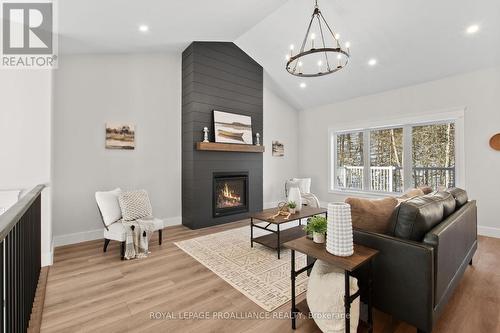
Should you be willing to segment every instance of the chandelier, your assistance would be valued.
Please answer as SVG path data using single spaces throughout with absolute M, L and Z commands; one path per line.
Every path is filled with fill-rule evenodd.
M 301 77 L 315 77 L 322 76 L 336 72 L 343 68 L 348 64 L 350 55 L 349 46 L 349 42 L 342 45 L 339 39 L 340 35 L 333 32 L 321 12 L 319 8 L 316 0 L 313 13 L 310 21 L 303 41 L 298 54 L 293 55 L 294 45 L 290 45 L 290 54 L 286 56 L 287 61 L 286 65 L 286 69 L 290 74 Z

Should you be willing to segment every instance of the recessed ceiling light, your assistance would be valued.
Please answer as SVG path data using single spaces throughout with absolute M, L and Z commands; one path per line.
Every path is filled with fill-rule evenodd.
M 466 33 L 469 34 L 473 34 L 479 31 L 479 26 L 475 24 L 473 25 L 472 25 L 468 27 L 467 26 Z
M 377 60 L 373 58 L 368 61 L 368 65 L 373 66 L 377 64 Z
M 307 86 L 305 82 L 301 82 L 303 83 L 300 83 L 300 88 L 306 88 Z
M 147 32 L 149 31 L 149 27 L 146 25 L 140 25 L 138 29 L 139 29 L 140 32 Z
M 351 44 L 351 43 L 347 41 L 346 43 L 345 41 L 345 46 L 346 48 L 350 48 Z

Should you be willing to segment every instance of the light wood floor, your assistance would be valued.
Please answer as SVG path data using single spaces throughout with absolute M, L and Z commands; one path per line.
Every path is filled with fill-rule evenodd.
M 262 309 L 202 265 L 174 245 L 173 242 L 245 225 L 246 221 L 194 231 L 181 226 L 165 228 L 163 245 L 159 246 L 155 237 L 152 241 L 152 254 L 146 260 L 120 261 L 118 242 L 111 242 L 107 253 L 102 252 L 102 241 L 93 241 L 57 248 L 55 252 L 54 265 L 50 267 L 42 320 L 42 332 L 243 332 L 251 333 L 292 332 L 289 318 L 233 320 L 150 319 L 150 312 L 163 312 L 186 316 L 190 312 L 230 312 L 234 314 L 251 313 L 264 313 Z M 474 266 L 468 268 L 460 284 L 433 332 L 500 332 L 500 239 L 480 237 L 478 250 L 474 258 Z M 375 333 L 398 333 L 415 332 L 415 328 L 403 323 L 394 321 L 388 315 L 375 311 Z M 305 318 L 299 320 L 296 332 L 319 332 L 313 321 Z M 273 312 L 274 316 L 287 315 L 290 308 L 288 304 Z

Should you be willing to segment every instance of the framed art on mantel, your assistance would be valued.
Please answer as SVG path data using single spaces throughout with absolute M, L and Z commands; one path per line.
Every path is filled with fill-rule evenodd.
M 252 145 L 253 143 L 252 128 L 251 117 L 242 115 L 219 111 L 213 110 L 214 122 L 214 126 L 215 142 L 220 143 L 231 143 Z

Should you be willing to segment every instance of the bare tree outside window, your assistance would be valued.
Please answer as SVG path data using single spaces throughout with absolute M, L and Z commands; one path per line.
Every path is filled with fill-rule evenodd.
M 436 190 L 455 186 L 455 123 L 446 123 L 442 124 L 437 124 L 412 127 L 412 155 L 413 183 L 416 187 L 426 185 L 430 186 Z
M 334 188 L 342 190 L 358 190 L 380 192 L 405 192 L 405 186 L 429 186 L 436 190 L 455 186 L 455 122 L 451 122 L 420 125 L 403 125 L 399 127 L 379 129 L 368 129 L 350 132 L 334 133 L 336 141 L 334 184 Z M 404 137 L 411 138 L 411 142 L 405 143 Z M 405 160 L 412 165 L 404 166 Z M 364 149 L 370 149 L 365 153 Z
M 363 157 L 363 132 L 352 132 L 354 133 L 337 134 L 337 157 L 336 164 L 337 162 L 336 183 L 337 187 L 345 189 L 355 189 L 359 190 L 363 189 L 364 160 Z
M 403 164 L 403 128 L 390 128 L 392 129 L 374 130 L 370 131 L 370 190 L 388 192 L 402 192 L 403 188 L 403 180 L 402 176 Z

